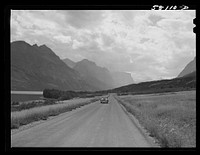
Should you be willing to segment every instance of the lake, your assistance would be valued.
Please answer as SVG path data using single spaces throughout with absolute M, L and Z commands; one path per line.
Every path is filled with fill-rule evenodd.
M 35 100 L 41 100 L 43 97 L 43 92 L 41 91 L 11 91 L 11 103 L 15 101 L 16 102 L 21 102 Z

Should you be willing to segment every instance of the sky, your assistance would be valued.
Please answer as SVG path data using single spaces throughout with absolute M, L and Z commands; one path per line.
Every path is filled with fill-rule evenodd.
M 190 61 L 193 60 L 196 55 L 196 36 L 193 32 L 193 20 L 196 16 L 195 10 L 11 10 L 10 26 L 11 34 L 11 41 L 23 40 L 32 45 L 34 44 L 41 45 L 45 44 L 55 52 L 61 59 L 68 58 L 76 62 L 83 59 L 87 59 L 94 62 L 101 67 L 105 67 L 111 71 L 121 71 L 131 73 L 133 79 L 135 83 L 139 82 L 173 78 L 177 76 Z

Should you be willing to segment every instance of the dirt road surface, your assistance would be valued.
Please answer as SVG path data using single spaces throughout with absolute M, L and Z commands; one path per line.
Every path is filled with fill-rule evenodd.
M 11 147 L 158 147 L 149 137 L 142 133 L 142 132 L 130 118 L 121 106 L 114 97 L 113 95 L 109 95 L 109 104 L 102 104 L 98 101 L 82 107 L 78 109 L 60 115 L 52 119 L 45 121 L 45 122 L 25 130 L 15 133 L 11 135 Z

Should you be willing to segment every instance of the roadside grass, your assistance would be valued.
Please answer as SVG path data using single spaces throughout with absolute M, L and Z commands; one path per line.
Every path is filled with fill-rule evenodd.
M 45 103 L 46 102 L 42 100 L 40 101 L 29 101 L 20 103 L 18 102 L 13 102 L 11 105 L 11 112 L 18 111 L 19 111 L 32 108 L 44 105 Z
M 81 99 L 62 101 L 58 104 L 48 105 L 44 106 L 36 107 L 29 109 L 19 111 L 11 112 L 11 129 L 15 129 L 20 127 L 21 125 L 25 125 L 35 121 L 41 120 L 45 120 L 49 117 L 51 116 L 55 116 L 62 113 L 67 112 L 80 107 L 94 102 L 100 99 L 96 98 L 83 98 L 85 99 Z
M 179 92 L 172 94 L 165 94 L 157 95 L 159 94 L 151 95 L 132 95 L 117 97 L 116 98 L 126 109 L 128 111 L 136 117 L 144 128 L 149 132 L 151 136 L 156 138 L 162 147 L 196 147 L 196 91 Z

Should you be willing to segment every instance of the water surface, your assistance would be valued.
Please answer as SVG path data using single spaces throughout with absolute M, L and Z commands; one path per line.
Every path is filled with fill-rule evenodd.
M 11 91 L 11 103 L 14 102 L 21 102 L 28 101 L 37 100 L 41 100 L 43 97 L 43 92 L 41 91 Z

